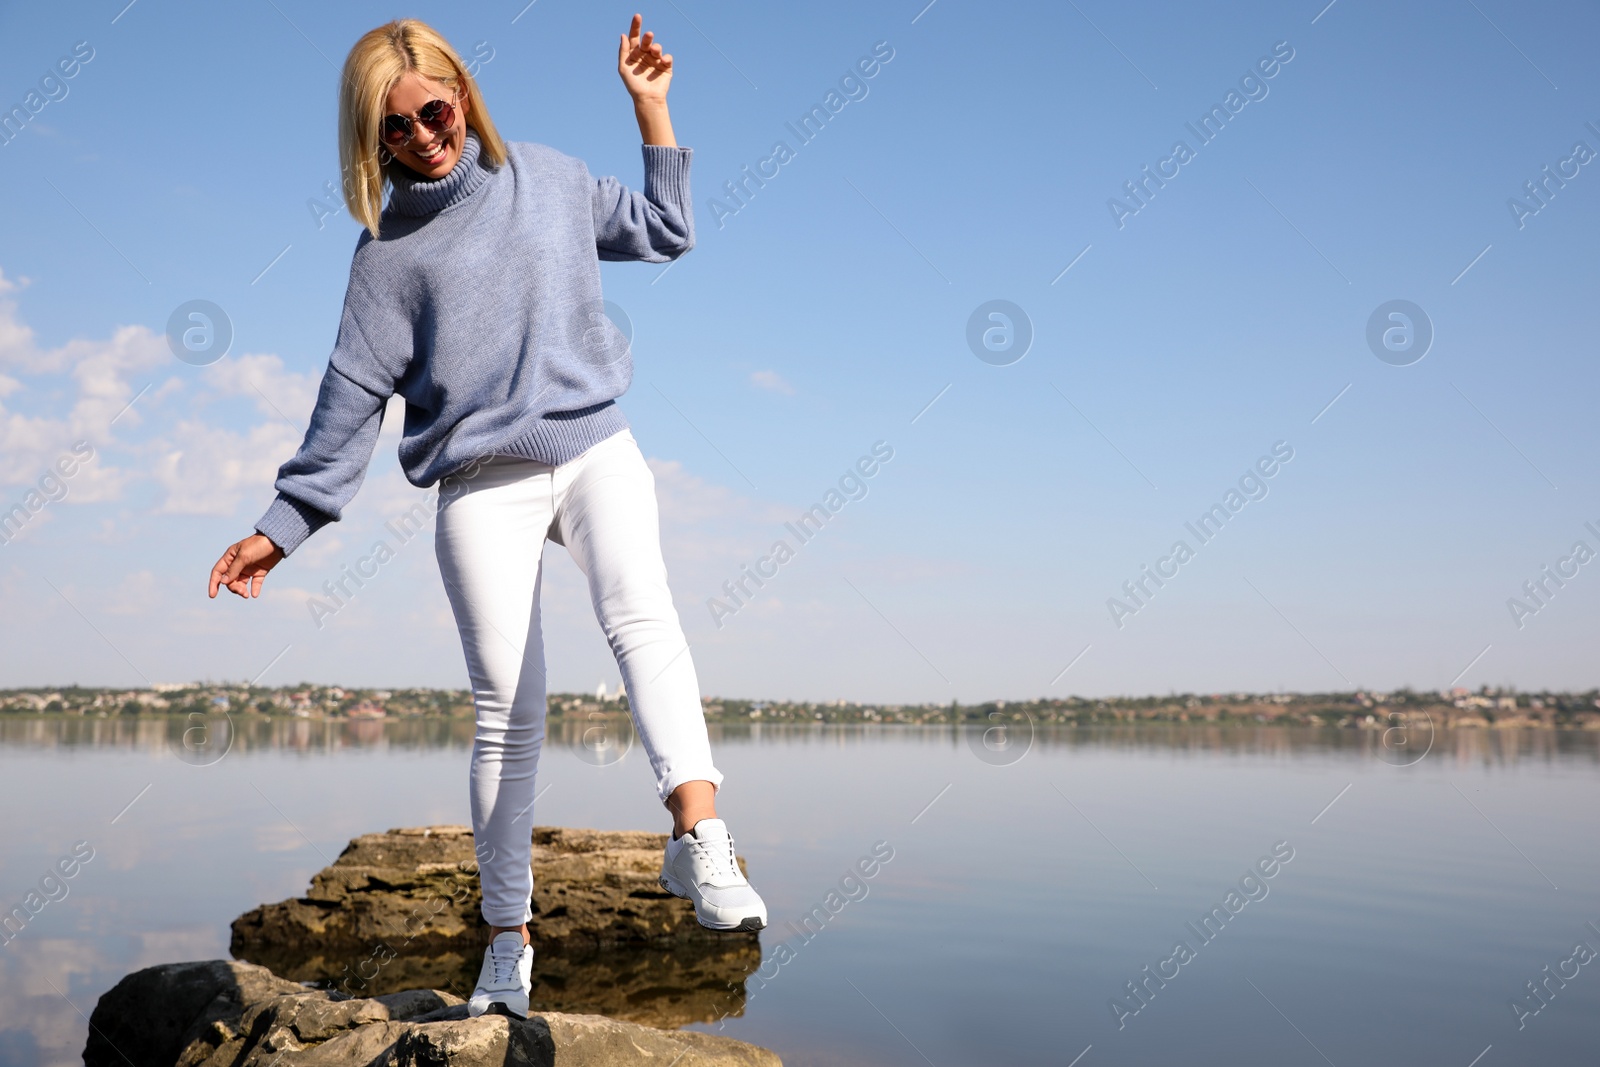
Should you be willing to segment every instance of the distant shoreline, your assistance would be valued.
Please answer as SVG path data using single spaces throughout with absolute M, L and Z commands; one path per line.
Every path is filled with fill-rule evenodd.
M 1518 694 L 1485 687 L 1479 690 L 1368 692 L 1313 694 L 1197 694 L 1112 698 L 1060 697 L 1018 701 L 995 700 L 980 704 L 879 704 L 843 700 L 815 702 L 703 697 L 702 710 L 707 723 L 966 726 L 1037 725 L 1079 726 L 1148 723 L 1203 725 L 1285 725 L 1387 731 L 1462 728 L 1600 729 L 1600 692 Z M 382 690 L 305 685 L 272 688 L 200 683 L 133 689 L 77 687 L 0 690 L 0 718 L 129 719 L 224 717 L 313 722 L 472 721 L 474 712 L 469 691 L 421 689 Z M 624 692 L 606 693 L 603 686 L 596 694 L 555 693 L 547 698 L 547 718 L 553 723 L 626 718 L 629 708 Z
M 1263 719 L 1243 715 L 1182 719 L 1160 717 L 1076 719 L 1034 721 L 1037 728 L 1126 727 L 1151 725 L 1185 727 L 1262 727 L 1341 730 L 1387 731 L 1394 725 L 1388 722 L 1308 722 L 1286 717 Z M 995 724 L 971 718 L 961 720 L 875 721 L 841 720 L 708 718 L 706 722 L 722 726 L 791 727 L 849 726 L 882 728 L 945 727 L 984 727 Z M 433 715 L 391 716 L 371 719 L 342 716 L 303 716 L 252 712 L 227 712 L 230 717 L 244 721 L 354 725 L 358 724 L 459 723 L 471 721 L 459 716 Z M 1434 720 L 1437 730 L 1486 730 L 1527 729 L 1583 732 L 1600 731 L 1600 724 L 1571 722 L 1553 722 L 1504 718 L 1493 722 Z M 35 712 L 0 712 L 0 722 L 42 721 L 186 721 L 192 713 L 154 712 L 135 717 L 104 713 L 86 714 Z M 546 716 L 549 723 L 600 721 L 595 716 L 561 715 L 552 712 Z M 627 717 L 625 711 L 598 712 L 599 718 L 621 720 Z M 1003 720 L 1014 726 L 1025 719 Z M 1420 715 L 1412 723 L 1426 720 Z

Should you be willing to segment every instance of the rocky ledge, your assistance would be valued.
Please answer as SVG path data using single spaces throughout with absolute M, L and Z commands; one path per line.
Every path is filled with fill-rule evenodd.
M 534 876 L 534 1009 L 593 1012 L 656 1026 L 677 1026 L 739 1013 L 745 978 L 761 964 L 757 933 L 709 931 L 697 923 L 691 904 L 662 890 L 656 882 L 666 835 L 643 832 L 535 827 L 530 852 Z M 230 949 L 235 958 L 263 965 L 278 975 L 361 998 L 421 987 L 468 996 L 478 971 L 485 942 L 473 835 L 467 826 L 432 826 L 396 829 L 356 837 L 333 863 L 314 876 L 306 896 L 260 906 L 234 920 Z
M 128 975 L 100 999 L 92 1015 L 84 1067 L 486 1067 L 585 1067 L 674 1064 L 678 1067 L 782 1067 L 774 1052 L 728 1038 L 691 1031 L 665 1031 L 595 1015 L 542 1012 L 521 1020 L 500 1016 L 468 1017 L 465 1002 L 446 991 L 415 989 L 358 999 L 331 990 L 311 990 L 249 963 L 216 960 L 155 966 Z

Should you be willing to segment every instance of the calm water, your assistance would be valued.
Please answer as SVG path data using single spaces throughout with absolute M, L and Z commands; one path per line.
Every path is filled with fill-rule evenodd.
M 943 728 L 715 728 L 717 762 L 728 778 L 719 804 L 773 917 L 746 1004 L 720 1031 L 776 1049 L 788 1065 L 1065 1064 L 1338 1064 L 1590 1064 L 1600 1046 L 1600 965 L 1568 962 L 1580 940 L 1600 950 L 1600 811 L 1600 736 L 1593 732 L 1457 731 L 1385 749 L 1374 733 L 1274 728 L 1163 727 L 1041 730 L 1028 748 L 986 749 L 980 735 Z M 94 855 L 0 955 L 0 1064 L 77 1064 L 95 999 L 127 972 L 153 963 L 228 956 L 229 921 L 257 903 L 293 896 L 358 833 L 405 825 L 466 822 L 467 727 L 462 723 L 264 724 L 242 729 L 224 758 L 206 767 L 179 759 L 175 723 L 0 719 L 0 899 L 9 910 L 80 840 Z M 540 824 L 666 830 L 641 751 L 605 764 L 571 738 L 554 738 L 541 765 Z M 788 925 L 821 904 L 875 844 L 893 857 L 807 941 Z M 1555 970 L 1545 1008 L 1519 1020 L 1509 1001 Z M 1238 909 L 1208 942 L 1194 930 L 1214 904 Z M 1274 848 L 1282 860 L 1230 901 L 1224 898 Z M 1143 1005 L 1124 987 L 1146 979 Z

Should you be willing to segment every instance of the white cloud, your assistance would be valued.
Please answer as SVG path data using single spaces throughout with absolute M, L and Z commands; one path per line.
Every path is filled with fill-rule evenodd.
M 298 448 L 302 434 L 276 418 L 241 431 L 224 429 L 196 420 L 184 420 L 159 442 L 149 475 L 167 491 L 157 511 L 179 514 L 231 516 L 238 510 L 246 495 L 258 500 L 274 482 L 280 464 Z
M 196 375 L 176 366 L 163 336 L 143 326 L 119 326 L 106 338 L 75 338 L 55 348 L 42 349 L 11 299 L 0 299 L 0 368 L 13 373 L 0 373 L 0 485 L 29 486 L 76 441 L 87 440 L 96 454 L 71 481 L 65 503 L 117 499 L 137 484 L 158 490 L 149 512 L 227 517 L 268 500 L 278 467 L 298 449 L 317 394 L 322 372 L 293 372 L 274 354 L 249 353 L 229 356 Z M 677 461 L 652 459 L 668 552 L 682 559 L 734 559 L 789 517 L 786 510 L 689 474 Z M 378 440 L 372 470 L 346 517 L 353 531 L 410 509 L 425 495 L 409 483 L 393 458 L 401 434 L 403 401 L 395 397 Z M 337 537 L 330 531 L 307 548 L 306 562 L 336 555 Z M 794 391 L 775 371 L 753 373 L 752 383 L 781 392 Z M 213 403 L 247 401 L 260 421 L 242 421 L 231 403 L 224 417 Z M 71 408 L 62 415 L 44 409 L 67 385 Z M 0 272 L 0 294 L 16 294 L 24 285 Z M 179 395 L 186 400 L 169 419 L 163 402 Z
M 208 368 L 205 385 L 223 396 L 243 396 L 251 400 L 262 415 L 302 427 L 310 420 L 322 374 L 313 372 L 297 373 L 286 371 L 280 357 L 268 354 L 245 354 L 220 361 Z
M 75 338 L 53 349 L 40 348 L 14 300 L 0 299 L 0 368 L 14 373 L 0 373 L 0 485 L 24 486 L 36 483 L 55 461 L 79 442 L 89 442 L 96 454 L 70 481 L 66 502 L 82 503 L 120 498 L 131 485 L 150 482 L 165 492 L 153 508 L 156 512 L 232 516 L 248 494 L 259 499 L 268 496 L 279 465 L 297 450 L 316 397 L 321 374 L 288 372 L 279 356 L 267 354 L 239 354 L 206 368 L 186 413 L 192 416 L 165 426 L 153 437 L 132 439 L 166 398 L 189 388 L 178 375 L 164 337 L 141 325 L 116 327 L 108 338 Z M 240 427 L 237 419 L 209 421 L 203 414 L 205 399 L 245 398 L 263 418 L 257 425 Z M 46 407 L 65 385 L 70 390 L 71 406 L 64 415 L 50 412 Z M 0 295 L 18 292 L 26 280 L 13 281 L 0 272 Z
M 761 389 L 780 393 L 786 395 L 794 395 L 797 390 L 777 372 L 773 370 L 760 370 L 751 373 L 749 377 L 750 384 Z
M 17 310 L 21 283 L 0 274 L 0 509 L 19 496 L 77 439 L 92 443 L 96 458 L 69 482 L 69 496 L 39 513 L 25 533 L 36 540 L 77 501 L 120 500 L 90 517 L 76 516 L 79 533 L 113 561 L 150 544 L 147 517 L 162 514 L 253 521 L 270 498 L 278 467 L 299 448 L 322 373 L 291 371 L 272 353 L 237 353 L 202 369 L 179 364 L 160 333 L 132 325 L 44 349 Z M 381 535 L 384 521 L 428 499 L 406 480 L 394 456 L 403 424 L 395 397 L 376 446 L 372 469 L 341 523 L 321 533 L 264 585 L 265 601 L 241 614 L 224 610 L 198 592 L 221 544 L 204 544 L 203 560 L 186 549 L 205 524 L 188 520 L 166 524 L 186 546 L 182 563 L 144 551 L 106 580 L 64 575 L 56 581 L 75 604 L 89 604 L 111 639 L 133 651 L 143 670 L 158 670 L 146 657 L 184 653 L 138 651 L 140 617 L 163 618 L 162 639 L 218 643 L 226 659 L 227 635 L 254 634 L 263 624 L 317 636 L 298 655 L 323 656 L 338 669 L 352 663 L 413 669 L 363 641 L 333 655 L 376 625 L 401 625 L 444 650 L 453 646 L 454 621 L 425 546 L 409 550 L 383 584 L 364 594 L 325 631 L 313 631 L 305 601 Z M 648 458 L 655 479 L 663 545 L 674 593 L 693 633 L 709 630 L 704 603 L 744 566 L 768 550 L 811 497 L 777 503 L 697 475 L 675 459 Z M 547 635 L 578 670 L 611 669 L 608 647 L 596 629 L 583 576 L 554 549 L 546 576 Z M 741 611 L 741 633 L 768 633 L 761 620 L 790 627 L 831 610 L 798 570 Z M 750 374 L 751 386 L 791 395 L 795 390 L 773 370 Z M 908 560 L 905 566 L 918 575 L 932 568 L 922 561 Z M 247 654 L 246 676 L 262 667 Z M 819 630 L 829 633 L 838 621 L 829 616 Z M 732 473 L 714 468 L 712 479 Z
M 151 570 L 143 569 L 126 575 L 115 586 L 99 597 L 99 609 L 109 614 L 138 616 L 148 614 L 152 606 L 158 603 L 162 590 L 158 578 Z
M 0 375 L 0 481 L 1 486 L 31 484 L 75 444 L 85 441 L 99 452 L 114 440 L 118 421 L 138 422 L 137 408 L 127 408 L 137 394 L 129 375 L 153 370 L 171 359 L 163 340 L 143 326 L 119 327 L 108 340 L 75 338 L 53 349 L 38 348 L 32 330 L 18 317 L 16 301 L 0 299 L 0 365 L 22 376 Z M 102 455 L 72 478 L 70 499 L 83 502 L 116 497 L 132 474 L 114 468 Z M 69 375 L 74 385 L 72 405 L 64 416 L 32 411 L 35 391 L 25 377 L 47 378 L 47 393 L 55 391 L 61 383 L 48 380 Z M 0 292 L 11 292 L 20 287 L 0 276 Z
M 330 565 L 332 560 L 343 555 L 346 545 L 345 541 L 338 532 L 343 523 L 326 526 L 313 538 L 309 540 L 296 550 L 294 557 L 302 567 L 317 569 Z
M 792 517 L 786 507 L 745 496 L 726 486 L 713 483 L 688 472 L 680 461 L 652 458 L 647 460 L 655 477 L 663 550 L 675 575 L 701 585 L 715 572 L 721 581 L 720 571 L 731 561 L 748 556 L 753 549 L 766 548 L 781 531 L 782 523 Z
M 649 458 L 647 462 L 655 478 L 659 508 L 664 521 L 681 525 L 698 523 L 710 518 L 724 519 L 732 513 L 742 513 L 751 518 L 772 518 L 774 513 L 761 514 L 760 506 L 726 486 L 709 482 L 688 472 L 680 461 Z

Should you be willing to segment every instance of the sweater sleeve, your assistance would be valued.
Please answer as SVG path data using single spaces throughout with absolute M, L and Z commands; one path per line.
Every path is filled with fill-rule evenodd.
M 400 340 L 390 321 L 394 314 L 366 297 L 366 290 L 353 278 L 346 297 L 338 336 L 321 384 L 306 434 L 297 453 L 279 468 L 275 485 L 277 496 L 254 527 L 288 555 L 321 527 L 337 520 L 364 480 L 383 421 L 387 400 L 393 393 L 399 370 L 393 359 L 380 362 L 368 341 L 368 331 L 376 328 L 385 339 Z
M 288 555 L 319 528 L 340 518 L 344 506 L 354 497 L 365 477 L 382 423 L 387 398 L 372 392 L 351 380 L 330 363 L 324 375 L 310 424 L 299 451 L 280 467 L 275 485 L 278 495 L 254 527 Z
M 636 260 L 656 263 L 672 261 L 694 247 L 694 227 L 689 182 L 692 148 L 642 144 L 644 163 L 644 192 L 631 191 L 612 176 L 593 179 L 593 214 L 596 244 L 600 259 L 612 261 Z

